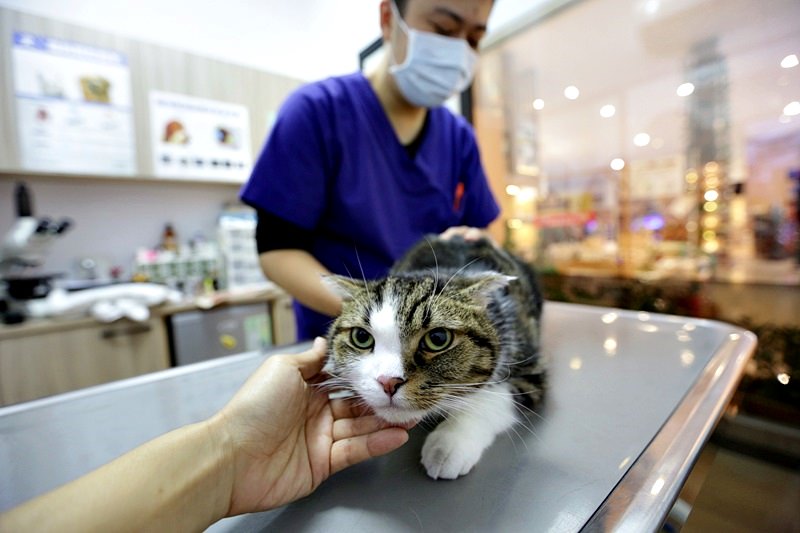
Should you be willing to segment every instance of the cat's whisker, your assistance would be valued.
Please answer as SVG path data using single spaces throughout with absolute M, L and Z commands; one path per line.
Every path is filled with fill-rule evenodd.
M 438 259 L 435 250 L 429 237 L 425 237 L 425 241 L 431 251 L 432 256 L 434 261 L 434 269 L 432 272 L 432 292 L 426 307 L 426 310 L 429 314 L 432 303 L 436 296 L 435 287 L 436 289 L 436 281 L 439 275 L 439 270 Z M 429 267 L 426 271 L 432 271 Z
M 351 390 L 351 385 L 345 381 L 337 380 L 329 380 L 324 382 L 312 384 L 314 388 L 325 391 Z
M 369 290 L 369 283 L 366 278 L 363 271 L 357 249 L 355 249 L 356 254 L 359 264 L 359 268 L 361 269 L 362 279 L 365 289 L 367 293 L 367 297 L 358 298 L 359 294 L 355 294 L 351 291 L 348 290 L 347 293 L 351 300 L 359 304 L 360 308 L 364 310 L 365 314 L 370 308 L 370 303 L 372 300 L 371 294 Z M 352 274 L 347 266 L 345 266 L 345 271 L 347 272 L 347 276 L 354 280 L 356 279 Z
M 546 421 L 545 417 L 531 408 L 521 404 L 516 403 L 515 406 L 517 410 L 522 416 L 527 417 L 533 416 L 537 418 L 542 421 Z
M 474 407 L 475 402 L 470 399 L 463 396 L 446 395 L 438 400 L 439 406 L 444 412 L 444 414 L 449 414 L 455 411 L 466 412 L 470 412 Z
M 503 384 L 508 382 L 507 378 L 511 375 L 507 375 L 505 378 L 496 380 L 480 382 L 468 383 L 449 383 L 435 384 L 431 387 L 437 387 L 441 388 L 450 387 L 465 387 L 480 388 L 488 385 Z M 493 393 L 502 394 L 502 393 L 498 391 L 488 391 Z
M 512 367 L 517 366 L 523 366 L 529 363 L 539 360 L 541 354 L 537 353 L 525 359 L 519 360 L 517 361 L 505 362 L 501 364 L 504 366 Z
M 537 440 L 540 443 L 544 441 L 542 439 L 533 427 L 526 424 L 524 418 L 515 426 L 525 429 L 527 433 Z
M 514 434 L 519 439 L 520 443 L 524 446 L 526 451 L 530 450 L 529 449 L 527 443 L 525 439 L 517 430 L 515 426 L 510 426 L 506 431 L 506 433 L 509 437 L 510 441 L 514 447 L 515 453 L 519 453 L 518 452 L 513 436 Z
M 514 449 L 514 454 L 517 455 L 519 454 L 519 451 L 515 442 L 513 436 L 511 432 L 513 430 L 513 426 L 512 426 L 505 431 L 505 433 L 508 437 L 509 442 L 511 443 Z M 516 433 L 516 430 L 514 430 L 514 433 Z M 522 441 L 521 437 L 519 441 Z M 518 433 L 517 436 L 519 437 Z
M 356 293 L 350 290 L 345 289 L 349 299 L 356 303 L 360 309 L 363 309 L 365 314 L 367 313 L 370 307 L 370 300 L 366 297 L 362 296 L 360 293 Z M 368 285 L 369 284 L 365 283 L 365 288 L 368 292 Z
M 455 271 L 449 278 L 443 287 L 439 294 L 439 295 L 443 294 L 449 285 L 453 280 L 458 275 L 466 269 L 473 264 L 478 261 L 478 258 L 475 258 L 462 266 Z M 434 301 L 436 296 L 434 292 Z
M 435 250 L 430 239 L 431 238 L 426 237 L 425 240 L 429 247 L 431 251 L 435 266 L 435 276 L 438 278 L 439 271 L 438 258 L 437 258 Z
M 504 396 L 517 397 L 517 396 L 522 397 L 529 395 L 529 393 L 525 392 L 499 392 L 495 391 L 485 390 L 484 392 L 491 394 L 500 396 Z M 455 390 L 460 390 L 466 393 L 470 393 L 475 391 L 475 388 L 467 388 L 461 389 L 455 388 Z
M 426 418 L 423 418 L 417 425 L 430 432 L 431 431 L 435 428 L 437 424 L 434 420 Z
M 458 275 L 466 269 L 473 264 L 478 261 L 478 257 L 465 264 L 459 268 L 450 276 L 445 284 L 439 293 L 439 297 L 443 294 L 449 285 L 456 277 Z M 435 292 L 435 288 L 436 284 L 434 279 L 434 288 L 432 296 L 428 303 L 429 308 L 436 302 L 437 296 Z M 438 262 L 437 264 L 437 280 L 438 278 Z
M 369 287 L 369 283 L 364 272 L 363 266 L 361 262 L 357 247 L 353 247 L 355 252 L 357 261 L 368 297 L 369 302 L 373 300 Z
M 350 385 L 349 381 L 344 378 L 340 376 L 331 376 L 326 379 L 320 382 L 312 384 L 312 386 L 321 388 L 335 386 L 348 386 Z

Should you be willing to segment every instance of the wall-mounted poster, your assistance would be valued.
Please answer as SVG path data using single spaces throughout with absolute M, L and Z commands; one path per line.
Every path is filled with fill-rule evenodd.
M 136 171 L 130 71 L 126 57 L 118 52 L 24 32 L 14 32 L 12 57 L 21 163 L 23 168 L 37 171 L 113 175 L 133 175 Z
M 155 176 L 191 179 L 209 179 L 242 182 L 249 176 L 252 166 L 249 114 L 245 106 L 184 95 L 155 91 L 150 92 L 150 113 L 153 163 Z

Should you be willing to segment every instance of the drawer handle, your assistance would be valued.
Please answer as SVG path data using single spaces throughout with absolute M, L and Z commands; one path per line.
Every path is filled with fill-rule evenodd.
M 151 331 L 152 327 L 149 325 L 144 324 L 140 325 L 136 325 L 124 328 L 103 329 L 100 335 L 102 339 L 111 339 L 117 337 L 146 333 Z

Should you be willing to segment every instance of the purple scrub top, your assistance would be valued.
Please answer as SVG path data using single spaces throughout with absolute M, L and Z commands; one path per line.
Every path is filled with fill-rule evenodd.
M 311 253 L 331 272 L 357 278 L 373 279 L 385 275 L 393 263 L 421 237 L 458 225 L 486 227 L 500 212 L 487 182 L 471 126 L 462 118 L 441 107 L 429 110 L 428 123 L 415 158 L 411 158 L 397 137 L 373 89 L 362 73 L 327 79 L 304 86 L 290 95 L 282 107 L 249 179 L 241 191 L 241 200 L 315 233 Z M 295 303 L 299 340 L 324 334 L 331 319 Z

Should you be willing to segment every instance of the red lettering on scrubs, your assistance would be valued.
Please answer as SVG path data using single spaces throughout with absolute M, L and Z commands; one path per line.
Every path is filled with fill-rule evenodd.
M 459 182 L 455 190 L 453 208 L 455 212 L 459 211 L 461 203 L 464 193 L 464 182 Z

